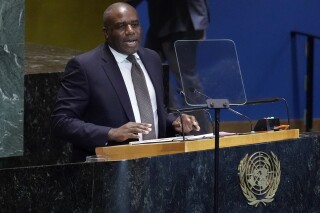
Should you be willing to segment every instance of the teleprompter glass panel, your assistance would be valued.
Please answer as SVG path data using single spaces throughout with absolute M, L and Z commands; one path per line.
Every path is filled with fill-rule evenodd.
M 243 105 L 246 101 L 246 96 L 241 74 L 235 43 L 232 40 L 222 39 L 216 40 L 179 40 L 175 42 L 175 49 L 179 67 L 181 84 L 184 94 L 186 103 L 191 106 L 202 105 L 206 104 L 206 99 L 228 99 L 231 106 L 232 105 Z

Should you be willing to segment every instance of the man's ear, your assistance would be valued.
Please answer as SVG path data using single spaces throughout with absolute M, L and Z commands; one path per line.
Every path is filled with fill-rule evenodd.
M 103 27 L 103 31 L 105 39 L 107 40 L 108 39 L 108 35 L 107 30 L 105 27 Z

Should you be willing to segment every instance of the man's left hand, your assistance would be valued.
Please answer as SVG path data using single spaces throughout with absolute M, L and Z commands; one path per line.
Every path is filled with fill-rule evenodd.
M 188 115 L 186 114 L 182 114 L 180 118 L 180 115 L 172 124 L 176 132 L 182 132 L 182 128 L 181 119 L 183 123 L 183 127 L 184 133 L 188 133 L 193 130 L 198 131 L 200 131 L 200 127 L 197 120 L 196 120 L 195 116 Z

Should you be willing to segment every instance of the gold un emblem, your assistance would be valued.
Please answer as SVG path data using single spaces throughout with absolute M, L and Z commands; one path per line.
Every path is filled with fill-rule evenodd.
M 273 201 L 274 197 L 279 185 L 281 172 L 280 169 L 280 163 L 277 157 L 271 151 L 271 156 L 264 152 L 257 152 L 248 157 L 248 153 L 240 162 L 238 168 L 241 188 L 244 195 L 247 199 L 249 205 L 253 205 L 257 207 L 261 202 L 265 205 Z

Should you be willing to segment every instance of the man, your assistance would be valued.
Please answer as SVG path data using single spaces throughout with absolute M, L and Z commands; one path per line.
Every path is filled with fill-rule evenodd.
M 71 142 L 73 146 L 72 161 L 83 161 L 87 155 L 93 155 L 96 147 L 125 144 L 133 140 L 140 140 L 152 133 L 154 138 L 174 136 L 174 132 L 182 132 L 180 118 L 172 114 L 167 114 L 163 101 L 164 97 L 161 60 L 157 53 L 148 49 L 141 48 L 141 28 L 136 10 L 128 4 L 119 2 L 111 5 L 103 13 L 104 33 L 106 43 L 88 52 L 71 59 L 68 63 L 63 77 L 61 81 L 61 86 L 57 96 L 57 100 L 52 115 L 52 125 L 53 133 L 62 139 Z M 131 71 L 134 67 L 139 67 L 144 76 L 148 94 L 143 96 L 148 96 L 151 107 L 141 110 L 140 102 L 137 97 L 141 97 L 136 92 L 136 88 Z M 200 128 L 194 116 L 182 115 L 184 132 L 189 132 L 193 130 L 199 131 Z M 151 111 L 153 124 L 141 122 L 143 120 L 145 111 Z M 139 65 L 134 62 L 130 62 L 127 57 L 133 55 Z

